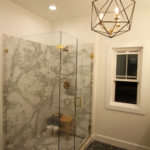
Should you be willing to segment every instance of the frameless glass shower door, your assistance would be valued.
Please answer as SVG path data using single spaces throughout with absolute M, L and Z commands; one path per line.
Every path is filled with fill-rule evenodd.
M 93 62 L 93 56 L 94 58 L 93 51 L 93 45 L 84 43 L 79 40 L 78 42 L 77 69 L 77 82 L 76 101 L 76 137 L 75 149 L 78 150 L 79 146 L 78 148 L 79 144 L 81 147 L 87 139 L 88 139 L 91 134 L 91 121 L 92 99 L 92 88 Z M 79 141 L 78 139 L 80 138 L 81 140 Z

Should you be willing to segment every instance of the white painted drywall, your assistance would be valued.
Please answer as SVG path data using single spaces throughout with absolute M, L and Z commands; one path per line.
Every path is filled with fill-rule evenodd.
M 74 36 L 74 37 L 78 38 L 84 42 L 89 43 L 95 43 L 96 39 L 96 35 L 95 33 L 91 31 L 91 21 L 90 16 L 86 16 L 88 17 L 83 17 L 79 18 L 69 19 L 60 21 L 52 22 L 52 30 L 55 32 L 59 31 L 63 31 L 64 32 Z
M 125 141 L 136 144 L 145 146 L 150 148 L 150 6 L 149 9 L 136 9 L 133 21 L 133 25 L 131 31 L 125 34 L 112 39 L 106 38 L 100 35 L 97 35 L 96 48 L 95 81 L 95 101 L 96 99 L 94 114 L 94 133 L 107 137 Z M 142 78 L 142 90 L 143 88 L 142 97 L 142 101 L 145 101 L 147 105 L 146 104 L 145 111 L 145 115 L 139 115 L 135 114 L 116 111 L 109 110 L 105 109 L 105 92 L 106 70 L 106 60 L 107 56 L 106 53 L 107 47 L 112 44 L 118 44 L 122 44 L 120 43 L 129 45 L 129 43 L 136 43 L 143 46 L 143 55 Z
M 46 33 L 51 31 L 50 23 L 47 21 L 27 10 L 26 10 L 19 6 L 7 0 L 0 0 L 0 42 L 1 40 L 1 36 L 3 33 L 15 36 L 19 36 L 30 35 L 40 33 Z M 2 124 L 3 126 L 2 119 L 2 78 L 0 74 L 0 150 L 3 150 L 3 145 L 2 128 Z M 0 54 L 0 72 L 2 72 L 2 48 L 0 48 L 1 49 Z
M 10 34 L 15 36 L 19 36 L 35 34 L 39 33 L 50 32 L 50 23 L 44 19 L 23 8 L 8 0 L 0 0 L 0 35 L 3 33 Z

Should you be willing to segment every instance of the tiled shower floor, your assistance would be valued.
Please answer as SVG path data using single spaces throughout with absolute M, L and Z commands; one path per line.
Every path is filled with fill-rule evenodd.
M 24 145 L 17 150 L 58 150 L 58 138 L 57 134 L 56 136 L 52 136 L 46 132 L 47 133 L 44 133 L 40 136 L 37 137 L 33 139 L 28 139 Z M 60 136 L 59 141 L 60 145 L 59 143 L 60 148 L 59 149 L 62 150 L 73 150 L 74 148 L 74 137 L 72 136 L 69 137 L 69 140 L 66 140 L 66 136 L 64 135 L 62 136 Z M 77 137 L 76 138 L 76 150 L 78 150 L 80 145 L 81 145 L 84 139 Z

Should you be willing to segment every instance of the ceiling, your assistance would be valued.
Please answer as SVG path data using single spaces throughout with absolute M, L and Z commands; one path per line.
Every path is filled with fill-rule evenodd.
M 87 16 L 91 14 L 91 4 L 92 0 L 10 0 L 21 6 L 44 18 L 50 21 L 54 21 L 66 19 L 77 17 Z M 50 6 L 48 5 L 56 5 L 57 9 L 56 11 L 50 11 L 48 7 Z
M 91 4 L 92 0 L 10 0 L 13 2 L 23 7 L 44 18 L 49 21 L 55 21 L 67 19 L 73 18 L 77 17 L 88 16 L 91 14 Z M 149 9 L 150 4 L 150 0 L 136 0 L 136 8 L 139 9 Z M 48 7 L 50 6 L 48 5 L 56 5 L 57 9 L 56 11 L 50 11 Z M 107 0 L 100 0 L 101 2 L 104 1 L 104 2 Z

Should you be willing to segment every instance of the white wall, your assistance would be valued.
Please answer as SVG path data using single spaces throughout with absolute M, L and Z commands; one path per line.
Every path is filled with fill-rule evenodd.
M 30 35 L 38 33 L 46 33 L 51 31 L 50 23 L 49 22 L 34 14 L 11 2 L 7 0 L 0 0 L 0 39 L 2 34 L 3 33 L 15 36 L 21 36 Z M 2 97 L 0 97 L 0 150 L 4 149 L 3 148 L 2 141 L 3 143 L 2 134 Z M 2 96 L 2 83 L 1 74 L 0 77 L 0 96 Z M 0 67 L 1 69 L 2 67 L 2 50 L 1 48 L 0 55 Z M 0 69 L 0 73 L 1 72 L 3 71 Z M 0 45 L 1 47 L 1 43 Z
M 50 23 L 47 21 L 29 11 L 7 0 L 0 0 L 0 35 L 3 33 L 9 34 L 11 35 L 20 36 L 34 34 L 39 33 L 50 32 Z
M 113 39 L 109 39 L 104 37 L 100 35 L 97 35 L 96 49 L 95 82 L 95 101 L 96 99 L 94 114 L 95 112 L 94 133 L 99 135 L 98 137 L 106 141 L 111 141 L 115 144 L 116 140 L 123 140 L 123 146 L 126 145 L 124 142 L 128 142 L 132 145 L 136 144 L 138 145 L 142 145 L 146 147 L 150 150 L 150 91 L 149 93 L 150 87 L 150 10 L 142 8 L 144 10 L 136 9 L 133 21 L 133 25 L 131 31 L 123 35 L 117 37 Z M 142 86 L 143 90 L 142 95 L 142 101 L 145 101 L 147 105 L 146 104 L 145 111 L 146 111 L 145 115 L 137 115 L 135 114 L 116 111 L 106 110 L 104 105 L 106 100 L 105 97 L 105 92 L 106 70 L 106 57 L 107 59 L 106 51 L 108 46 L 112 44 L 117 44 L 118 42 L 119 46 L 122 43 L 138 43 L 138 45 L 143 45 L 144 50 L 143 51 L 143 56 L 142 79 Z M 139 149 L 142 150 L 142 148 Z
M 75 37 L 83 41 L 83 42 L 90 43 L 95 43 L 96 39 L 96 35 L 95 33 L 91 31 L 91 21 L 90 16 L 86 16 L 88 17 L 85 17 L 69 19 L 61 21 L 53 22 L 52 25 L 52 30 L 57 32 L 58 31 L 62 31 L 74 36 Z

